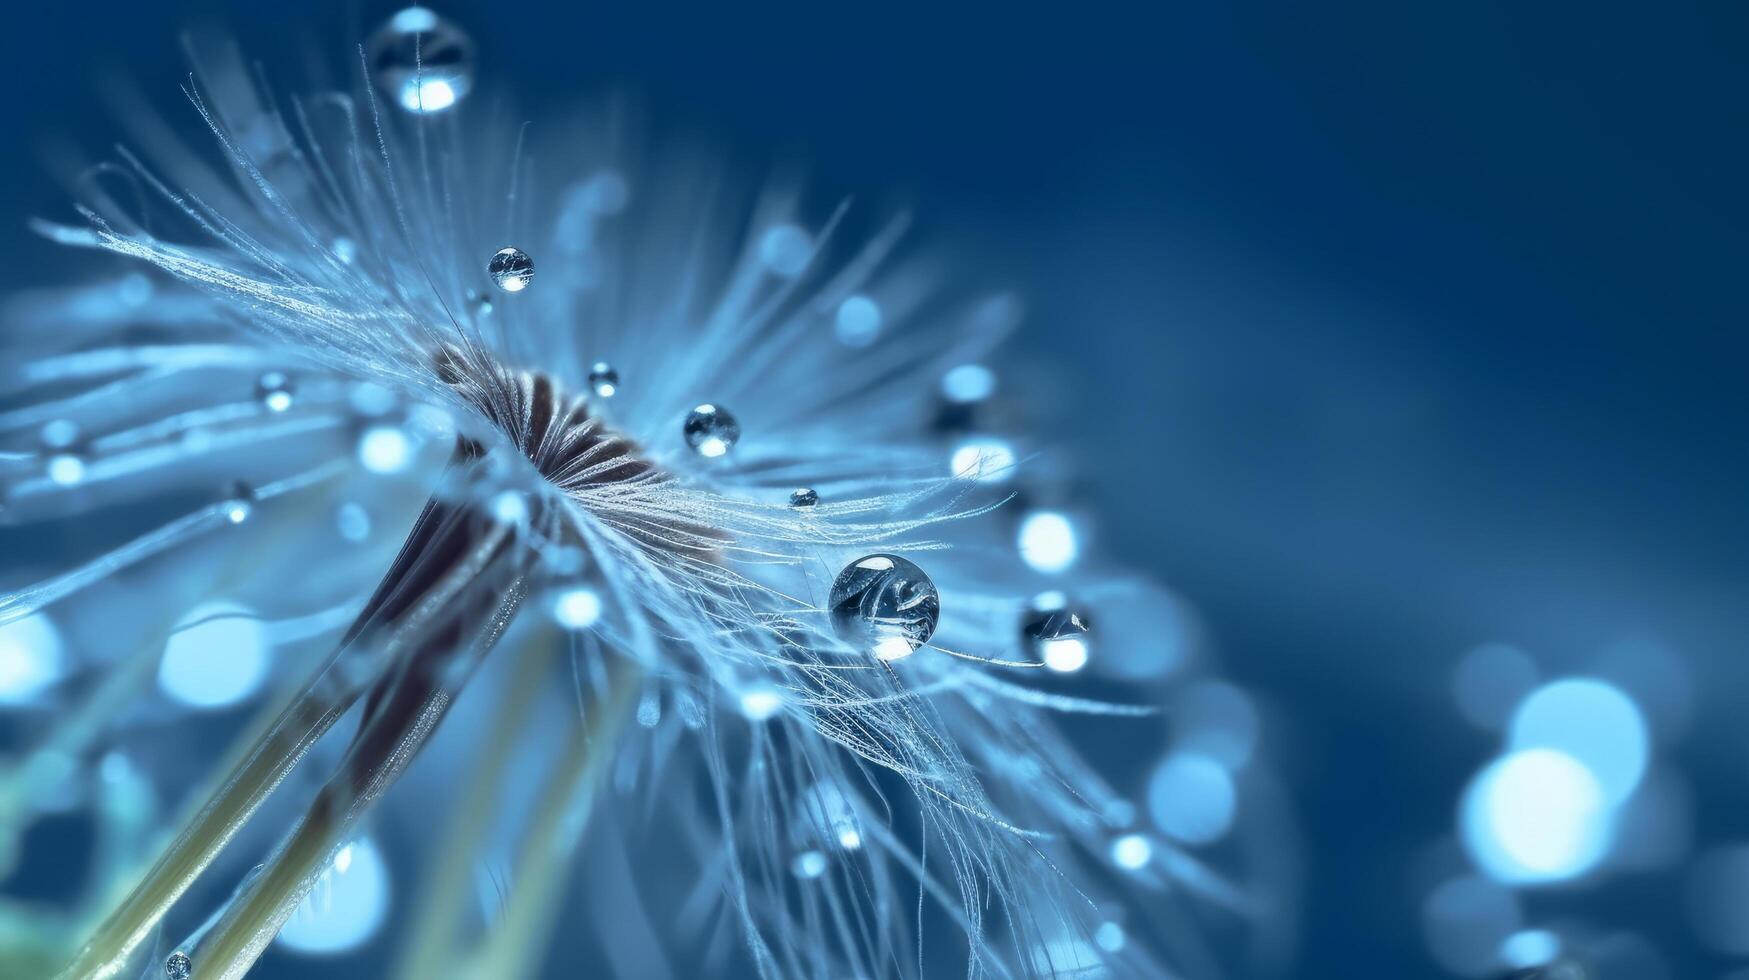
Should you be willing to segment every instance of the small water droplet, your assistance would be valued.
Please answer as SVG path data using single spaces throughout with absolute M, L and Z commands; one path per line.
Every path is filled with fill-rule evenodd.
M 473 307 L 478 316 L 488 316 L 492 314 L 494 308 L 490 297 L 476 289 L 468 288 L 465 292 L 465 297 L 469 305 Z
M 295 392 L 294 386 L 287 374 L 277 370 L 271 370 L 261 374 L 257 379 L 256 388 L 257 397 L 266 409 L 275 413 L 286 412 L 293 404 Z
M 824 874 L 828 866 L 828 860 L 824 854 L 816 850 L 809 850 L 797 855 L 792 861 L 792 870 L 798 877 L 806 879 L 817 879 Z
M 979 364 L 962 364 L 946 372 L 941 381 L 942 395 L 952 403 L 969 404 L 987 400 L 995 393 L 997 385 L 996 375 L 988 368 Z
M 839 341 L 848 347 L 861 348 L 869 346 L 878 336 L 882 321 L 882 313 L 875 301 L 866 296 L 854 295 L 845 299 L 838 308 L 835 319 L 835 333 Z
M 337 530 L 342 538 L 351 542 L 362 542 L 369 536 L 371 529 L 371 521 L 368 511 L 361 505 L 354 501 L 341 504 L 336 513 Z
M 814 489 L 805 487 L 794 490 L 790 495 L 789 502 L 791 507 L 804 510 L 811 510 L 819 503 L 819 495 Z
M 373 80 L 402 108 L 413 113 L 436 113 L 450 108 L 467 95 L 474 84 L 475 62 L 473 41 L 465 33 L 427 8 L 415 6 L 399 11 L 373 36 L 367 48 Z
M 1069 607 L 1062 593 L 1053 591 L 1042 594 L 1034 599 L 1021 625 L 1022 637 L 1036 657 L 1052 670 L 1067 673 L 1081 669 L 1088 660 L 1090 623 L 1084 615 Z
M 844 641 L 872 653 L 877 659 L 890 661 L 909 656 L 930 639 L 936 629 L 940 609 L 939 594 L 932 580 L 916 564 L 895 555 L 873 554 L 851 563 L 837 576 L 830 591 L 828 606 L 835 630 Z
M 179 950 L 170 954 L 164 961 L 164 972 L 168 980 L 189 980 L 192 976 L 192 961 L 188 954 Z
M 687 444 L 700 455 L 709 458 L 722 457 L 735 445 L 741 434 L 739 423 L 731 412 L 711 404 L 700 404 L 689 413 L 683 428 Z
M 620 377 L 618 371 L 605 361 L 597 361 L 592 366 L 588 379 L 588 386 L 601 398 L 611 398 L 616 394 L 620 381 Z
M 531 283 L 534 273 L 534 266 L 532 260 L 528 254 L 515 247 L 505 247 L 496 252 L 489 263 L 488 270 L 490 277 L 499 288 L 508 293 L 520 292 Z
M 72 486 L 82 482 L 86 472 L 86 464 L 82 457 L 72 452 L 61 452 L 50 456 L 46 463 L 46 474 L 49 480 L 60 486 Z
M 353 240 L 345 236 L 339 236 L 332 242 L 332 250 L 337 259 L 344 264 L 352 264 L 356 258 L 357 248 Z
M 782 224 L 771 228 L 761 237 L 758 248 L 759 259 L 764 266 L 774 274 L 783 278 L 795 278 L 805 270 L 812 259 L 814 244 L 807 232 L 794 224 Z
M 231 524 L 242 524 L 250 517 L 257 497 L 252 487 L 240 481 L 234 481 L 226 485 L 220 511 Z
M 69 419 L 54 419 L 44 424 L 39 433 L 40 441 L 45 448 L 54 449 L 66 449 L 74 445 L 80 438 L 81 430 L 77 423 Z

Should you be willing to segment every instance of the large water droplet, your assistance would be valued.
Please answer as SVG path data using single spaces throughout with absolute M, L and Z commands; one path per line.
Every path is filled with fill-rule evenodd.
M 256 392 L 258 400 L 271 412 L 279 413 L 287 411 L 294 403 L 295 387 L 286 373 L 276 370 L 271 370 L 261 374 L 257 379 Z
M 835 630 L 849 644 L 869 651 L 878 659 L 892 661 L 908 656 L 932 637 L 939 619 L 939 594 L 932 580 L 916 564 L 895 555 L 873 554 L 851 563 L 835 578 L 827 604 Z
M 488 271 L 494 283 L 505 292 L 514 293 L 522 291 L 531 283 L 534 273 L 534 266 L 530 257 L 520 249 L 513 247 L 505 247 L 495 253 L 489 264 Z
M 683 430 L 687 444 L 701 456 L 712 458 L 723 456 L 735 445 L 741 434 L 739 423 L 729 411 L 712 404 L 701 404 L 690 412 L 684 424 Z
M 617 391 L 620 381 L 619 372 L 608 363 L 604 361 L 597 361 L 592 366 L 588 379 L 588 384 L 590 388 L 597 396 L 605 399 L 613 397 Z
M 413 113 L 436 113 L 450 108 L 468 94 L 474 83 L 475 63 L 473 42 L 464 32 L 428 9 L 414 5 L 395 14 L 371 39 L 368 48 L 372 77 L 397 105 Z
M 170 954 L 164 961 L 164 973 L 169 980 L 190 980 L 192 973 L 192 961 L 188 954 L 179 950 Z
M 1035 656 L 1052 670 L 1067 673 L 1081 669 L 1088 661 L 1090 625 L 1086 617 L 1069 606 L 1060 592 L 1047 592 L 1034 599 L 1021 625 L 1022 634 Z
M 791 507 L 802 510 L 810 510 L 818 504 L 820 498 L 816 490 L 805 487 L 794 490 L 790 495 L 789 502 Z

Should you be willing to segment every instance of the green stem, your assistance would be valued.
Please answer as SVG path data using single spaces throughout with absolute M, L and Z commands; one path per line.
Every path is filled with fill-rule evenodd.
M 607 659 L 608 685 L 594 713 L 573 732 L 526 832 L 526 843 L 515 870 L 514 886 L 505 912 L 460 977 L 518 977 L 530 975 L 533 961 L 544 952 L 559 909 L 562 890 L 580 845 L 600 783 L 613 757 L 612 750 L 626 722 L 637 692 L 639 671 L 631 660 L 610 655 Z
M 405 942 L 396 974 L 402 980 L 426 980 L 443 975 L 455 962 L 457 927 L 468 897 L 468 884 L 481 841 L 490 830 L 499 785 L 516 739 L 530 722 L 528 709 L 546 683 L 557 644 L 557 637 L 546 637 L 523 652 L 498 704 L 491 726 L 480 747 L 471 773 L 456 795 L 456 808 L 432 869 L 421 884 L 419 904 Z

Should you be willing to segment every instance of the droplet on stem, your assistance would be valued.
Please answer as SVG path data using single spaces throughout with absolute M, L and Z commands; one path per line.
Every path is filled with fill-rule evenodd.
M 733 414 L 718 406 L 709 403 L 699 405 L 690 412 L 684 424 L 683 431 L 687 444 L 700 455 L 709 458 L 721 457 L 734 447 L 741 434 L 740 426 Z

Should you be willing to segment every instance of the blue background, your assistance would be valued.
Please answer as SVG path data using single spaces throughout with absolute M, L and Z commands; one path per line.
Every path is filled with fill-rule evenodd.
M 1296 796 L 1308 872 L 1302 952 L 1307 975 L 1428 976 L 1412 862 L 1452 822 L 1458 791 L 1491 749 L 1451 708 L 1449 671 L 1461 653 L 1483 640 L 1513 640 L 1558 669 L 1623 636 L 1652 636 L 1679 653 L 1699 680 L 1697 722 L 1674 752 L 1695 785 L 1699 839 L 1749 834 L 1749 767 L 1743 753 L 1749 533 L 1742 509 L 1749 480 L 1749 297 L 1749 7 L 1739 4 L 1316 2 L 1131 7 L 910 5 L 447 5 L 480 41 L 483 70 L 510 64 L 536 99 L 630 81 L 654 110 L 703 120 L 740 141 L 802 147 L 831 187 L 907 189 L 935 234 L 988 258 L 987 279 L 1022 282 L 1032 311 L 1018 344 L 1023 356 L 1055 363 L 1074 394 L 1054 434 L 1078 448 L 1103 511 L 1104 546 L 1171 583 L 1203 611 L 1231 674 L 1275 707 L 1274 750 Z M 189 23 L 219 24 L 275 65 L 328 60 L 392 6 L 126 4 L 16 5 L 0 34 L 0 116 L 11 152 L 0 169 L 0 245 L 16 283 L 46 275 L 48 246 L 24 233 L 21 215 L 66 213 L 40 153 L 55 138 L 101 151 L 114 129 L 91 83 L 107 74 L 129 78 L 155 103 L 173 107 L 185 69 L 175 37 Z M 1668 879 L 1629 880 L 1560 899 L 1561 907 L 1643 932 L 1684 977 L 1725 966 L 1693 944 Z

